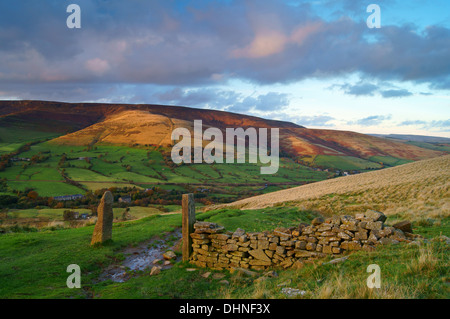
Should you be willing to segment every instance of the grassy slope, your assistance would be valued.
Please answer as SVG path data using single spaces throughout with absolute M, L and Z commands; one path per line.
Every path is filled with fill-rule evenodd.
M 335 156 L 323 155 L 319 155 L 315 157 L 314 164 L 318 166 L 326 167 L 330 168 L 346 170 L 359 170 L 374 169 L 381 168 L 380 164 L 367 160 L 350 156 Z
M 18 150 L 22 146 L 28 142 L 43 140 L 58 137 L 63 133 L 49 132 L 43 132 L 32 127 L 28 127 L 25 125 L 15 127 L 7 126 L 0 125 L 0 155 L 5 153 L 9 153 Z
M 408 163 L 413 161 L 401 159 L 390 156 L 374 156 L 369 159 L 374 162 L 381 163 L 382 163 L 387 166 L 396 166 Z
M 448 195 L 450 191 L 450 155 L 441 157 L 407 164 L 378 171 L 338 178 L 253 197 L 235 202 L 227 205 L 239 208 L 261 208 L 274 205 L 283 205 L 286 201 L 291 205 L 299 206 L 305 209 L 316 210 L 326 214 L 338 214 L 359 211 L 364 211 L 369 208 L 381 210 L 387 214 L 400 214 L 411 218 L 432 216 L 449 217 L 450 211 Z
M 189 272 L 185 269 L 190 265 L 181 263 L 155 277 L 143 272 L 125 283 L 104 282 L 94 283 L 102 268 L 111 263 L 122 259 L 121 249 L 173 230 L 181 225 L 180 215 L 151 216 L 134 222 L 115 223 L 113 231 L 114 242 L 101 248 L 90 248 L 89 242 L 94 227 L 33 233 L 20 233 L 1 235 L 0 246 L 0 298 L 216 298 L 286 298 L 281 292 L 282 285 L 307 291 L 305 298 L 449 298 L 448 283 L 450 279 L 448 268 L 449 256 L 446 244 L 433 242 L 422 247 L 403 245 L 380 247 L 373 253 L 359 252 L 351 255 L 346 263 L 334 265 L 307 265 L 300 270 L 278 271 L 280 276 L 261 281 L 223 271 L 231 285 L 223 286 L 216 279 L 200 277 L 207 269 Z M 218 222 L 230 230 L 241 227 L 249 231 L 271 229 L 277 226 L 288 226 L 297 225 L 299 221 L 308 221 L 316 215 L 310 212 L 303 212 L 295 208 L 273 208 L 257 211 L 241 211 L 237 210 L 213 211 L 197 214 L 198 219 Z M 82 289 L 67 289 L 66 284 L 66 267 L 74 262 L 82 268 Z M 378 290 L 369 290 L 366 285 L 368 265 L 376 263 L 381 267 L 382 288 Z M 433 236 L 439 229 L 425 225 L 418 228 L 422 231 L 433 229 Z M 448 225 L 442 225 L 441 229 L 445 229 L 448 236 Z
M 450 152 L 450 146 L 447 144 L 443 144 L 431 143 L 423 142 L 409 141 L 405 143 L 408 144 L 409 144 L 423 148 L 439 151 L 441 151 Z
M 167 216 L 161 220 L 156 216 L 141 220 L 114 224 L 114 243 L 98 248 L 91 248 L 90 243 L 93 227 L 33 233 L 18 233 L 2 235 L 0 243 L 0 280 L 2 284 L 0 288 L 0 298 L 20 298 L 35 297 L 48 298 L 57 297 L 62 298 L 70 296 L 84 298 L 91 283 L 98 275 L 102 266 L 107 265 L 115 258 L 120 258 L 120 254 L 113 254 L 115 250 L 130 244 L 137 243 L 169 231 L 173 231 L 175 226 L 181 226 L 180 216 Z M 71 290 L 66 287 L 67 274 L 66 269 L 69 264 L 78 264 L 83 272 L 82 281 L 86 288 L 85 290 Z
M 125 283 L 96 286 L 93 289 L 97 297 L 108 298 L 237 298 L 278 298 L 282 299 L 287 298 L 282 292 L 282 288 L 289 287 L 306 291 L 305 296 L 296 298 L 432 298 L 442 298 L 446 299 L 450 297 L 448 286 L 449 274 L 446 265 L 449 261 L 448 254 L 443 244 L 434 243 L 422 248 L 415 246 L 402 246 L 383 247 L 372 253 L 354 253 L 344 264 L 330 265 L 308 265 L 299 270 L 278 271 L 279 276 L 273 278 L 263 277 L 264 280 L 256 281 L 239 273 L 231 274 L 224 272 L 225 278 L 230 284 L 224 286 L 210 276 L 208 279 L 201 277 L 208 269 L 191 272 L 186 271 L 186 265 L 178 265 L 171 269 L 163 272 L 157 277 L 145 276 L 134 278 Z M 381 289 L 368 289 L 366 283 L 369 274 L 366 270 L 369 264 L 378 264 L 381 269 Z

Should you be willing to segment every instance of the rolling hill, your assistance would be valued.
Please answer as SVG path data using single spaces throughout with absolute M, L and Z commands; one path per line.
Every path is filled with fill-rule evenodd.
M 432 136 L 414 135 L 392 134 L 382 135 L 384 134 L 369 134 L 373 136 L 386 138 L 396 140 L 414 142 L 435 143 L 450 144 L 450 138 Z
M 434 217 L 444 218 L 450 216 L 450 155 L 415 162 L 381 170 L 327 180 L 244 199 L 225 205 L 242 209 L 256 209 L 279 205 L 298 206 L 304 209 L 319 211 L 326 214 L 334 214 L 360 212 L 369 209 L 377 209 L 384 212 L 388 215 L 398 214 L 412 219 Z
M 222 130 L 228 127 L 280 128 L 280 151 L 283 156 L 287 156 L 307 165 L 339 169 L 367 169 L 380 168 L 398 160 L 413 161 L 435 157 L 446 154 L 440 150 L 429 149 L 397 141 L 353 132 L 332 130 L 309 129 L 289 122 L 277 121 L 228 112 L 175 106 L 155 105 L 104 104 L 94 103 L 68 103 L 37 101 L 0 101 L 0 145 L 17 142 L 14 136 L 21 136 L 20 141 L 32 140 L 39 136 L 50 138 L 57 137 L 51 143 L 63 145 L 91 145 L 98 144 L 121 145 L 154 145 L 171 146 L 170 134 L 173 128 L 185 127 L 192 131 L 193 120 L 202 120 L 204 127 L 216 127 Z M 8 135 L 8 132 L 18 132 L 21 134 Z

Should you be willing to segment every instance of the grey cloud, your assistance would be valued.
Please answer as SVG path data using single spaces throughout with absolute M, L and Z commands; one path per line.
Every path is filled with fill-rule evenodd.
M 374 126 L 378 125 L 387 120 L 389 120 L 393 117 L 390 115 L 372 115 L 374 116 L 369 116 L 355 121 L 351 121 L 347 123 L 351 125 L 353 125 L 354 124 L 364 126 Z
M 158 102 L 188 106 L 193 107 L 205 107 L 226 110 L 232 112 L 243 112 L 257 114 L 254 112 L 272 112 L 276 110 L 281 110 L 289 105 L 290 100 L 289 95 L 284 93 L 271 92 L 254 96 L 247 96 L 228 90 L 223 90 L 215 88 L 184 89 L 176 87 L 153 95 L 154 99 Z
M 450 77 L 447 77 L 443 76 L 437 78 L 429 85 L 431 89 L 446 90 L 450 90 Z
M 321 19 L 308 5 L 292 6 L 276 1 L 237 1 L 221 2 L 199 1 L 182 3 L 169 1 L 139 1 L 127 2 L 115 0 L 107 1 L 93 1 L 81 0 L 77 2 L 82 7 L 82 29 L 70 30 L 65 27 L 66 7 L 71 1 L 25 1 L 0 3 L 0 61 L 0 83 L 15 83 L 63 82 L 70 83 L 142 83 L 173 86 L 185 85 L 200 86 L 216 84 L 216 75 L 228 74 L 231 78 L 243 78 L 259 83 L 286 83 L 313 77 L 329 77 L 357 71 L 377 79 L 414 81 L 445 89 L 450 88 L 450 28 L 431 26 L 419 34 L 412 26 L 384 26 L 376 32 L 376 41 L 369 41 L 365 36 L 372 34 L 363 21 L 347 19 L 328 21 Z M 245 49 L 255 41 L 255 36 L 269 30 L 277 33 L 276 40 L 284 39 L 282 43 L 273 43 L 274 49 L 262 56 L 233 56 L 232 52 Z M 371 86 L 351 89 L 350 94 L 370 94 Z M 345 1 L 343 9 L 352 8 L 354 2 Z
M 430 121 L 416 120 L 411 121 L 411 120 L 404 121 L 400 123 L 400 125 L 407 126 L 416 126 L 420 127 L 424 129 L 439 131 L 450 131 L 450 119 L 445 119 L 447 120 L 434 120 Z
M 334 15 L 338 16 L 347 15 L 352 14 L 350 15 L 355 15 L 359 16 L 363 19 L 367 19 L 366 9 L 369 3 L 375 3 L 384 9 L 391 7 L 396 1 L 394 0 L 378 0 L 374 2 L 370 2 L 350 0 L 342 0 L 338 1 L 334 0 L 328 0 L 323 2 L 323 6 L 330 8 L 334 8 Z
M 264 112 L 272 112 L 281 110 L 288 106 L 290 101 L 288 94 L 283 93 L 271 92 L 266 93 L 268 94 L 259 95 L 255 97 L 249 96 L 245 98 L 241 101 L 235 103 L 232 107 L 227 108 L 227 111 L 238 112 L 249 111 L 253 112 L 257 111 Z
M 177 87 L 157 94 L 156 92 L 153 96 L 158 102 L 193 107 L 209 107 L 217 109 L 223 109 L 237 103 L 241 100 L 241 95 L 233 91 L 210 88 L 190 89 L 184 89 Z
M 429 126 L 433 128 L 440 128 L 446 131 L 450 130 L 450 119 L 446 119 L 448 120 L 437 120 L 431 121 Z
M 65 83 L 46 83 L 30 85 L 19 83 L 7 83 L 1 85 L 0 92 L 0 99 L 27 99 L 46 100 L 72 102 L 94 102 L 117 103 L 129 103 L 131 99 L 141 94 L 138 87 L 125 87 L 115 84 L 89 84 L 83 83 L 79 84 Z M 145 89 L 149 89 L 147 85 Z
M 168 102 L 180 101 L 185 95 L 185 93 L 181 88 L 177 87 L 170 90 L 159 93 L 156 93 L 155 96 L 156 98 L 157 96 L 158 100 Z
M 345 93 L 349 95 L 360 96 L 373 96 L 376 91 L 378 90 L 378 86 L 370 83 L 359 83 L 354 85 L 346 84 L 337 86 L 344 90 Z
M 405 97 L 413 95 L 412 93 L 405 89 L 391 89 L 393 90 L 388 90 L 382 91 L 380 92 L 383 97 L 386 98 L 394 98 Z
M 309 126 L 315 126 L 330 127 L 334 127 L 334 124 L 330 123 L 331 121 L 335 120 L 335 118 L 327 115 L 317 115 L 315 116 L 301 116 L 295 119 L 295 123 L 299 124 L 300 125 L 308 127 Z
M 375 93 L 379 94 L 384 98 L 395 98 L 408 97 L 414 94 L 405 89 L 393 88 L 392 84 L 388 82 L 379 82 L 378 84 L 366 83 L 362 80 L 355 84 L 349 84 L 349 83 L 338 85 L 340 84 L 331 85 L 330 89 L 336 88 L 336 87 L 344 91 L 345 94 L 357 96 L 374 96 Z M 383 89 L 388 88 L 390 89 Z
M 428 122 L 419 120 L 416 120 L 412 121 L 404 121 L 399 124 L 403 126 L 420 125 L 426 125 L 426 123 Z

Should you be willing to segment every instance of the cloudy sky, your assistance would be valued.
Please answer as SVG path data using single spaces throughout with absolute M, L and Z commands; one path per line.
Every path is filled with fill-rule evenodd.
M 147 103 L 167 104 L 224 110 L 295 122 L 306 127 L 348 130 L 366 133 L 396 133 L 429 135 L 450 137 L 450 0 L 410 0 L 406 1 L 384 0 L 251 1 L 241 0 L 206 1 L 202 0 L 156 1 L 132 0 L 22 0 L 0 2 L 0 99 L 34 99 L 76 102 Z M 68 29 L 66 7 L 73 2 L 81 7 L 81 28 Z M 372 2 L 381 8 L 381 28 L 368 28 L 366 21 L 371 14 L 366 8 Z

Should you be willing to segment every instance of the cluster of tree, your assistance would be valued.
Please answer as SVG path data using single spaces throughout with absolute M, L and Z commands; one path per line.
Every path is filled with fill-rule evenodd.
M 129 205 L 139 206 L 160 205 L 181 205 L 181 195 L 185 192 L 174 190 L 169 191 L 156 186 L 147 190 L 141 190 L 134 188 L 110 188 L 114 195 L 115 201 L 119 207 L 125 207 Z M 124 202 L 119 203 L 119 198 L 129 197 L 131 202 L 130 203 Z
M 97 150 L 97 147 L 92 144 L 88 144 L 85 149 L 82 150 L 84 151 L 88 151 Z
M 282 149 L 280 149 L 279 152 L 279 157 L 284 158 L 292 158 L 293 156 L 293 155 L 286 151 Z
M 8 208 L 25 209 L 38 207 L 62 208 L 81 207 L 81 206 L 95 211 L 101 197 L 96 196 L 90 192 L 85 194 L 84 198 L 75 200 L 65 201 L 60 201 L 56 200 L 52 197 L 44 197 L 39 195 L 36 191 L 31 188 L 27 188 L 21 191 L 19 190 L 13 190 L 14 195 L 5 194 L 0 196 L 0 208 Z
M 32 164 L 37 163 L 41 163 L 46 161 L 50 156 L 51 155 L 45 155 L 40 152 L 39 153 L 32 156 L 30 160 Z
M 3 192 L 7 192 L 8 190 L 8 186 L 6 181 L 7 180 L 3 178 L 1 179 L 0 180 L 0 193 Z
M 39 142 L 31 142 L 22 146 L 17 150 L 10 153 L 0 155 L 0 171 L 2 171 L 6 169 L 6 167 L 8 167 L 12 165 L 11 160 L 14 157 L 23 152 L 29 151 L 31 147 L 31 145 L 38 143 Z
M 65 163 L 67 159 L 67 155 L 64 153 L 63 153 L 58 163 L 58 168 L 60 168 L 65 167 Z
M 0 208 L 6 208 L 11 206 L 12 205 L 16 205 L 18 201 L 18 197 L 13 195 L 3 194 L 1 195 L 0 196 Z
M 14 195 L 6 194 L 0 195 L 0 208 L 24 208 L 22 209 L 31 208 L 41 205 L 46 205 L 47 202 L 45 198 L 40 197 L 36 192 L 29 188 L 23 191 L 16 191 Z
M 172 170 L 175 168 L 179 166 L 180 165 L 175 164 L 172 159 L 171 155 L 171 151 L 169 150 L 164 149 L 160 149 L 159 151 L 161 154 L 163 158 L 164 162 L 167 167 Z
M 0 172 L 5 170 L 7 166 L 8 167 L 10 165 L 9 158 L 3 158 L 3 155 L 0 159 Z

